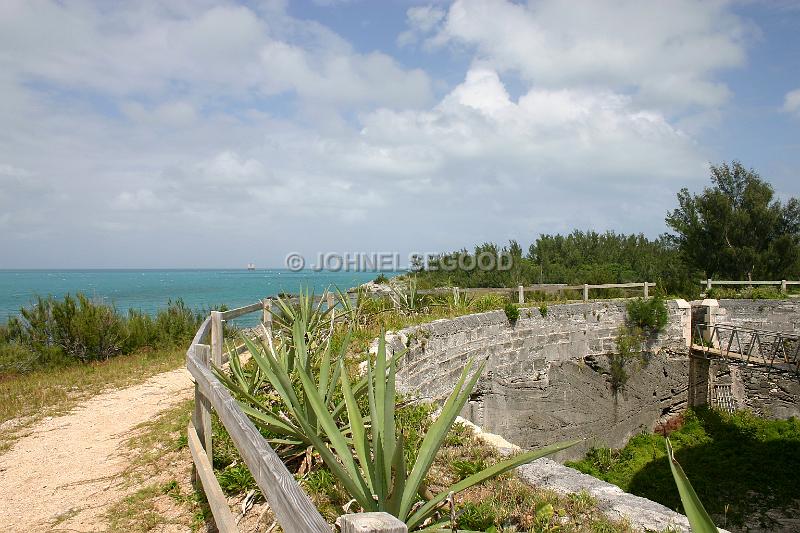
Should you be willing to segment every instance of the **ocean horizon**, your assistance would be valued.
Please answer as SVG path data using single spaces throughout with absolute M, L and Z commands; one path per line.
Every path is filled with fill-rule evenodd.
M 223 304 L 231 308 L 246 305 L 262 298 L 284 292 L 295 293 L 302 289 L 310 289 L 319 294 L 327 288 L 337 287 L 343 290 L 360 285 L 377 277 L 379 272 L 361 272 L 272 269 L 149 269 L 104 269 L 0 269 L 0 324 L 7 322 L 9 317 L 18 315 L 21 308 L 31 305 L 38 296 L 61 298 L 67 294 L 83 293 L 93 299 L 113 306 L 122 312 L 135 308 L 151 315 L 167 306 L 170 300 L 182 299 L 190 308 L 199 310 Z

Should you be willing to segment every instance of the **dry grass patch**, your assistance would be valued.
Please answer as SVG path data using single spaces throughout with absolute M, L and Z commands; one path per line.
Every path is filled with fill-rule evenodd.
M 22 433 L 24 429 L 46 416 L 57 416 L 69 411 L 80 402 L 105 390 L 124 387 L 140 383 L 157 374 L 180 367 L 185 361 L 185 352 L 180 349 L 165 350 L 148 350 L 129 355 L 120 356 L 101 362 L 74 365 L 66 367 L 39 369 L 26 374 L 0 375 L 0 453 L 6 450 Z

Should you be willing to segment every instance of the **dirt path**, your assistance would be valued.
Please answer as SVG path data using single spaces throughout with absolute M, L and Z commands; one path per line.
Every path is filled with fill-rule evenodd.
M 134 427 L 153 418 L 160 412 L 189 397 L 192 390 L 190 376 L 184 368 L 155 376 L 136 386 L 102 393 L 82 403 L 66 415 L 46 419 L 36 425 L 8 451 L 0 456 L 0 531 L 52 531 L 55 521 L 59 530 L 80 531 L 99 531 L 104 529 L 103 515 L 108 506 L 124 497 L 126 493 L 120 476 L 127 465 L 124 443 Z

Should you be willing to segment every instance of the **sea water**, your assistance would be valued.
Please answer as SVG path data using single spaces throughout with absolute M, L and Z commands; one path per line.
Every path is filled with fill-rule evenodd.
M 182 299 L 189 307 L 199 310 L 221 305 L 233 308 L 249 304 L 262 298 L 280 293 L 296 293 L 305 288 L 321 293 L 326 289 L 337 287 L 343 290 L 359 285 L 377 277 L 376 272 L 341 272 L 302 270 L 297 272 L 277 269 L 241 270 L 0 270 L 0 323 L 6 322 L 8 317 L 18 314 L 21 307 L 29 306 L 39 296 L 52 296 L 60 298 L 67 294 L 83 293 L 95 301 L 112 305 L 121 311 L 136 309 L 152 314 L 165 307 L 170 300 Z

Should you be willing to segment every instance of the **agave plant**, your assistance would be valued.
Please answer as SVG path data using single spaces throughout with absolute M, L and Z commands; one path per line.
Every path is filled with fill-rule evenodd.
M 403 435 L 396 431 L 395 414 L 397 399 L 395 384 L 397 357 L 387 358 L 385 340 L 381 334 L 375 362 L 367 365 L 366 379 L 369 413 L 365 416 L 360 409 L 357 396 L 363 381 L 352 384 L 343 358 L 339 358 L 338 378 L 341 384 L 348 424 L 343 426 L 337 418 L 338 412 L 332 411 L 323 389 L 302 364 L 297 366 L 297 375 L 300 379 L 299 392 L 292 386 L 292 379 L 279 359 L 268 352 L 265 358 L 270 367 L 267 376 L 279 394 L 286 409 L 327 466 L 351 497 L 366 511 L 385 511 L 406 522 L 410 529 L 421 525 L 434 514 L 450 492 L 457 492 L 545 455 L 567 448 L 580 441 L 566 442 L 522 454 L 491 466 L 449 487 L 426 501 L 420 499 L 426 477 L 443 442 L 456 417 L 466 402 L 485 365 L 480 363 L 475 371 L 472 360 L 466 365 L 455 388 L 446 401 L 438 418 L 434 421 L 422 441 L 414 465 L 406 465 Z
M 299 375 L 300 370 L 313 381 L 324 405 L 343 433 L 349 434 L 348 422 L 342 418 L 346 408 L 340 387 L 339 373 L 343 367 L 350 337 L 347 333 L 340 347 L 335 353 L 329 341 L 321 347 L 313 348 L 306 343 L 310 328 L 301 316 L 292 324 L 291 343 L 288 338 L 276 339 L 270 333 L 260 343 L 246 336 L 240 337 L 256 365 L 249 370 L 235 350 L 230 351 L 230 373 L 216 366 L 212 370 L 221 382 L 233 393 L 242 409 L 258 426 L 266 430 L 266 439 L 285 461 L 290 462 L 305 456 L 307 450 L 313 443 L 298 418 L 303 418 L 321 440 L 327 441 L 327 436 L 309 403 L 306 393 L 300 396 L 300 407 L 281 411 L 281 400 L 285 395 L 282 382 L 276 377 L 275 364 L 279 367 L 280 374 L 288 377 L 288 381 L 294 388 L 300 381 Z M 354 396 L 358 398 L 366 392 L 368 383 L 366 376 L 357 381 L 352 388 Z M 400 352 L 393 357 L 395 362 L 404 354 Z
M 356 326 L 364 325 L 369 317 L 366 311 L 366 303 L 369 298 L 366 289 L 362 287 L 358 287 L 355 292 L 355 301 L 351 300 L 349 294 L 336 287 L 336 297 L 338 301 L 341 315 L 346 316 L 350 323 Z
M 708 514 L 686 475 L 681 466 L 675 458 L 673 450 L 669 439 L 665 439 L 668 459 L 673 477 L 676 483 L 685 512 L 690 524 L 691 528 L 694 533 L 717 533 L 718 531 L 712 520 Z
M 467 312 L 474 308 L 475 298 L 471 296 L 465 291 L 454 290 L 452 294 L 441 297 L 437 301 L 437 305 L 444 307 L 452 314 L 459 314 Z
M 396 309 L 402 314 L 411 315 L 418 314 L 427 310 L 424 305 L 424 299 L 418 290 L 416 277 L 410 278 L 406 286 L 390 286 L 391 291 L 389 295 Z
M 313 351 L 322 348 L 329 338 L 333 327 L 334 310 L 324 305 L 326 299 L 321 297 L 316 304 L 313 291 L 303 289 L 300 293 L 295 304 L 291 300 L 278 297 L 276 301 L 277 311 L 273 316 L 273 325 L 284 338 L 286 342 L 293 343 L 293 327 L 295 323 L 301 323 L 303 327 L 306 345 Z

